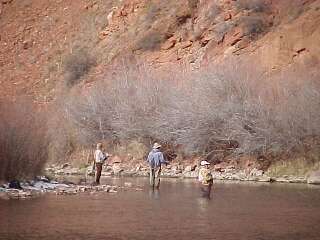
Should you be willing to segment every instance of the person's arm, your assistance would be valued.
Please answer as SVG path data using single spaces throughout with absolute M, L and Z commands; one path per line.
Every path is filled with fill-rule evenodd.
M 199 172 L 198 181 L 202 183 L 204 179 L 203 176 L 203 169 L 200 169 Z
M 104 163 L 105 161 L 107 166 L 108 165 L 107 161 L 109 157 L 113 156 L 112 155 L 106 152 L 104 154 Z
M 166 164 L 166 165 L 170 163 L 167 161 L 166 160 L 163 153 L 161 151 L 159 158 L 160 156 L 160 160 L 161 164 Z
M 150 163 L 151 161 L 152 154 L 151 151 L 148 155 L 147 159 L 146 160 L 147 163 Z

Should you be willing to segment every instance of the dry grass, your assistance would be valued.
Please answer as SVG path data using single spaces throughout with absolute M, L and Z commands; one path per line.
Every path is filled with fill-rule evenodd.
M 272 177 L 280 177 L 285 175 L 290 176 L 301 176 L 301 177 L 305 176 L 311 171 L 320 169 L 320 161 L 316 162 L 311 162 L 304 158 L 298 158 L 298 159 L 276 162 L 270 166 L 267 172 L 268 175 Z

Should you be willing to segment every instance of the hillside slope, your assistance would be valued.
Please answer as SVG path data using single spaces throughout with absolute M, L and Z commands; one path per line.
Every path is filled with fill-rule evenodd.
M 40 102 L 47 102 L 54 96 L 57 84 L 64 82 L 68 74 L 68 66 L 70 71 L 85 71 L 78 76 L 87 82 L 97 81 L 104 75 L 110 65 L 122 63 L 122 58 L 131 63 L 142 62 L 155 68 L 169 66 L 174 69 L 180 66 L 193 69 L 227 61 L 232 57 L 248 58 L 248 62 L 254 63 L 269 72 L 278 71 L 292 66 L 301 73 L 314 71 L 319 65 L 320 48 L 319 44 L 320 34 L 320 0 L 308 0 L 281 1 L 273 0 L 220 0 L 212 1 L 192 0 L 162 1 L 133 0 L 115 1 L 91 0 L 67 1 L 55 0 L 51 1 L 33 0 L 1 0 L 0 7 L 0 90 L 2 96 L 14 96 L 24 94 L 32 95 Z M 69 64 L 74 61 L 74 57 L 78 59 L 93 58 L 94 64 L 79 62 L 88 66 L 83 70 Z

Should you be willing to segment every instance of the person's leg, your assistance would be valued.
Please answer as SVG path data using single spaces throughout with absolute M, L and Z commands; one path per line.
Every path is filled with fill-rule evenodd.
M 160 182 L 161 168 L 159 168 L 155 170 L 155 186 L 156 188 L 160 188 Z
M 100 184 L 100 180 L 102 169 L 102 163 L 96 163 L 96 184 Z
M 150 168 L 150 186 L 153 187 L 154 187 L 155 181 L 155 170 L 152 168 Z
M 208 198 L 212 197 L 211 196 L 211 192 L 213 183 L 213 181 L 210 181 L 208 187 Z
M 207 193 L 207 186 L 201 183 L 199 183 L 201 195 L 202 197 L 206 197 Z

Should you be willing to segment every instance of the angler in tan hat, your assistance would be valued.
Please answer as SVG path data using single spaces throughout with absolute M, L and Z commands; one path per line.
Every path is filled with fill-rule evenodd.
M 163 154 L 160 149 L 161 147 L 161 145 L 157 143 L 154 143 L 153 148 L 150 152 L 148 156 L 147 161 L 149 165 L 150 169 L 150 186 L 153 188 L 157 188 L 158 190 L 160 186 L 160 182 L 161 166 L 163 164 L 168 164 L 168 163 L 165 159 Z

